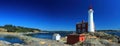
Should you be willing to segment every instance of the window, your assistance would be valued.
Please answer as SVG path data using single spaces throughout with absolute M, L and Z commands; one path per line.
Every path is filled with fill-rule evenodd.
M 77 29 L 77 33 L 80 33 L 82 31 L 79 29 Z
M 82 24 L 82 27 L 85 27 L 85 24 Z
M 82 29 L 82 32 L 85 32 L 85 29 Z
M 80 26 L 82 25 L 78 25 L 78 28 L 82 27 Z

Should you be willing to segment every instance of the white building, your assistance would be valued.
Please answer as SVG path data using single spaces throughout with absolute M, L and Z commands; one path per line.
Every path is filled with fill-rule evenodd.
M 53 40 L 55 40 L 59 41 L 61 37 L 60 35 L 55 33 L 54 35 L 53 33 Z

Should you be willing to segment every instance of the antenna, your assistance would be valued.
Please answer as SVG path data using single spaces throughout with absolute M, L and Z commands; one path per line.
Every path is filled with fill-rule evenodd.
M 90 4 L 89 5 L 89 9 L 93 9 L 92 5 L 92 1 L 90 0 L 89 0 Z

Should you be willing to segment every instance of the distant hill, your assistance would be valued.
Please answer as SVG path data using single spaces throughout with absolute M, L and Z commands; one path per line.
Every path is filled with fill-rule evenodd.
M 8 25 L 3 25 L 5 26 L 0 26 L 0 28 L 3 28 L 7 30 L 7 32 L 40 32 L 41 30 L 40 29 L 30 28 L 20 26 Z
M 55 33 L 72 33 L 76 31 L 42 31 L 44 32 Z
M 95 30 L 98 32 L 120 32 L 120 30 Z

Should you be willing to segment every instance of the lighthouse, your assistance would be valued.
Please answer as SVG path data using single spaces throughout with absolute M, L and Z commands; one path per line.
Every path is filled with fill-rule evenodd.
M 94 22 L 93 15 L 94 12 L 92 7 L 90 6 L 89 10 L 88 11 L 88 32 L 95 32 Z
M 92 7 L 90 6 L 89 10 L 88 11 L 88 22 L 86 22 L 82 20 L 82 22 L 76 24 L 76 33 L 72 34 L 69 34 L 67 37 L 67 43 L 70 44 L 74 44 L 80 41 L 80 42 L 84 42 L 86 39 L 86 34 L 84 33 L 91 32 L 95 32 L 95 29 L 93 15 L 94 11 Z

